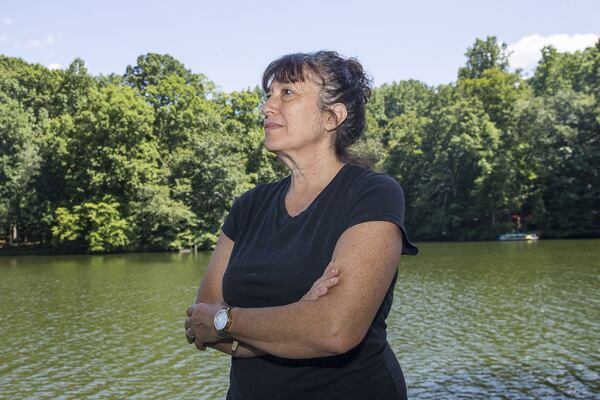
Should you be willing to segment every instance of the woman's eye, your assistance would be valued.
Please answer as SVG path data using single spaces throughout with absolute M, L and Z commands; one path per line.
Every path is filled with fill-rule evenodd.
M 289 89 L 286 88 L 282 90 L 283 95 L 290 95 L 294 93 Z

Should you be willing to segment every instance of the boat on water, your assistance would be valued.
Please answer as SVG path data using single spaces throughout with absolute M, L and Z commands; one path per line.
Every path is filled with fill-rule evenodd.
M 502 241 L 534 241 L 539 239 L 539 237 L 534 233 L 508 233 L 500 235 L 497 239 L 497 240 Z

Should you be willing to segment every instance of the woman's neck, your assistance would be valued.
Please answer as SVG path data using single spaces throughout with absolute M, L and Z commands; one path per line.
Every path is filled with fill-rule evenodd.
M 316 160 L 304 163 L 294 163 L 291 167 L 291 182 L 288 194 L 302 196 L 307 196 L 316 195 L 324 189 L 333 179 L 345 164 L 336 158 L 334 159 Z

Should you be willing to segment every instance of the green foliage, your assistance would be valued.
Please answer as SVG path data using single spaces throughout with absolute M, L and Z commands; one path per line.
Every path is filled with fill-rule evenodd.
M 542 96 L 552 95 L 562 90 L 569 89 L 579 92 L 595 95 L 597 99 L 600 88 L 600 39 L 594 47 L 589 48 L 584 51 L 577 51 L 573 53 L 559 53 L 556 49 L 551 46 L 546 46 L 542 51 L 542 56 L 535 71 L 534 75 L 531 79 L 531 84 L 535 91 L 535 95 Z
M 485 111 L 498 128 L 505 131 L 510 129 L 514 116 L 514 109 L 516 101 L 523 96 L 526 86 L 518 74 L 514 73 L 509 73 L 496 68 L 491 68 L 482 72 L 480 77 L 475 79 L 471 78 L 466 78 L 459 81 L 458 87 L 466 97 L 476 97 L 481 103 Z
M 42 117 L 44 114 L 52 116 L 59 115 L 62 111 L 60 99 L 56 94 L 60 92 L 60 88 L 62 81 L 62 71 L 52 71 L 38 64 L 29 64 L 22 60 L 17 58 L 13 58 L 0 55 L 0 91 L 7 95 L 7 97 L 17 101 L 21 104 L 23 108 L 31 112 L 37 117 Z
M 531 194 L 524 206 L 533 211 L 533 222 L 549 236 L 558 237 L 585 237 L 600 231 L 600 149 L 597 99 L 593 96 L 568 89 L 557 92 L 554 96 L 546 97 L 532 103 L 525 114 L 527 119 L 522 122 L 522 126 L 529 134 L 528 140 L 532 142 L 529 157 L 537 166 L 535 173 L 535 183 L 531 189 Z
M 193 73 L 171 56 L 151 53 L 138 57 L 136 65 L 128 66 L 124 75 L 90 76 L 82 59 L 75 59 L 67 69 L 54 71 L 10 57 L 0 56 L 0 236 L 8 236 L 11 227 L 19 227 L 17 241 L 35 242 L 61 250 L 97 252 L 140 250 L 173 250 L 195 246 L 210 248 L 216 243 L 222 222 L 236 197 L 257 184 L 274 181 L 290 173 L 265 147 L 260 106 L 264 98 L 259 87 L 223 94 L 203 75 Z M 594 47 L 572 53 L 561 53 L 550 47 L 545 48 L 534 75 L 529 79 L 508 71 L 507 47 L 494 37 L 476 40 L 466 53 L 466 65 L 459 70 L 456 83 L 431 87 L 413 79 L 375 87 L 367 108 L 367 130 L 352 149 L 375 160 L 375 168 L 396 178 L 405 190 L 407 228 L 415 240 L 489 240 L 510 229 L 535 230 L 545 237 L 587 237 L 600 235 L 600 40 Z M 512 217 L 520 215 L 520 227 Z
M 41 159 L 38 154 L 39 142 L 35 134 L 34 116 L 24 110 L 21 104 L 0 92 L 0 223 L 7 234 L 10 226 L 20 223 L 24 218 L 31 200 L 31 194 L 35 190 L 34 180 L 40 169 Z
M 502 71 L 507 71 L 509 64 L 509 55 L 506 43 L 499 43 L 495 36 L 488 36 L 485 40 L 481 39 L 477 39 L 472 47 L 468 48 L 465 54 L 467 58 L 467 62 L 465 66 L 460 68 L 458 73 L 459 79 L 476 79 L 481 77 L 486 70 L 495 69 Z
M 126 249 L 129 242 L 127 236 L 128 225 L 126 220 L 122 218 L 118 209 L 118 203 L 109 196 L 105 196 L 101 202 L 85 202 L 70 209 L 59 207 L 56 211 L 56 219 L 57 223 L 52 229 L 52 233 L 56 241 L 55 244 L 63 244 L 74 249 L 85 250 L 92 252 L 110 252 Z
M 164 79 L 170 76 L 174 75 L 182 78 L 186 84 L 190 85 L 196 93 L 203 95 L 209 93 L 214 89 L 214 85 L 202 74 L 194 74 L 189 70 L 180 62 L 169 55 L 162 55 L 154 53 L 148 53 L 137 58 L 137 64 L 133 66 L 127 66 L 124 78 L 126 83 L 137 89 L 144 94 L 149 86 L 156 86 Z
M 598 101 L 597 78 L 599 45 L 574 54 L 551 52 L 547 49 L 536 74 L 529 82 L 516 73 L 509 73 L 506 47 L 492 38 L 477 41 L 467 52 L 467 65 L 459 71 L 459 79 L 456 85 L 442 85 L 431 95 L 420 93 L 424 106 L 410 108 L 410 104 L 420 104 L 403 95 L 399 84 L 385 85 L 376 89 L 370 106 L 369 134 L 375 134 L 384 144 L 382 170 L 396 177 L 404 186 L 407 203 L 407 224 L 414 237 L 421 239 L 492 239 L 503 230 L 512 230 L 518 227 L 511 218 L 513 214 L 521 215 L 521 230 L 532 229 L 550 237 L 578 237 L 597 236 L 600 232 L 598 177 Z M 551 71 L 548 87 L 540 89 L 544 68 Z M 413 81 L 405 81 L 404 85 L 415 86 Z M 553 57 L 563 61 L 552 64 Z
M 156 182 L 160 179 L 157 162 L 159 158 L 158 148 L 153 136 L 152 125 L 154 116 L 152 108 L 130 88 L 114 86 L 104 88 L 91 90 L 85 105 L 81 107 L 73 117 L 66 116 L 57 121 L 57 129 L 60 135 L 67 138 L 65 159 L 66 169 L 65 178 L 66 190 L 71 196 L 66 200 L 80 202 L 89 197 L 100 197 L 105 193 L 113 194 L 121 203 L 136 197 L 137 192 L 144 184 Z
M 137 244 L 138 249 L 149 250 L 171 250 L 185 247 L 189 248 L 198 242 L 200 236 L 196 229 L 198 224 L 196 216 L 186 204 L 171 197 L 169 193 L 169 187 L 164 185 L 147 185 L 142 187 L 136 199 L 130 203 L 131 214 L 129 219 L 132 227 L 132 236 L 131 241 Z

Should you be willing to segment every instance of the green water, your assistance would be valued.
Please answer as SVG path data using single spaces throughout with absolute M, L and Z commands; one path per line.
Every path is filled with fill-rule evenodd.
M 410 399 L 451 398 L 595 398 L 600 390 L 600 240 L 542 241 L 535 243 L 422 243 L 420 256 L 402 258 L 393 309 L 388 320 L 389 340 L 405 372 Z M 202 354 L 186 343 L 183 328 L 186 306 L 193 301 L 196 289 L 208 262 L 208 253 L 192 254 L 140 254 L 97 256 L 34 256 L 0 257 L 0 399 L 51 399 L 112 398 L 143 399 L 221 399 L 226 394 L 228 379 L 228 357 L 212 350 Z

